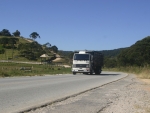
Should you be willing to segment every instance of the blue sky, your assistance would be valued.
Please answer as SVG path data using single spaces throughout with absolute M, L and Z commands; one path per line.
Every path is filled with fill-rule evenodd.
M 88 50 L 110 50 L 119 48 L 128 47 L 135 43 L 135 42 L 144 38 L 145 37 L 150 35 L 150 0 L 0 0 L 0 31 L 3 29 L 8 29 L 11 33 L 17 30 L 21 31 L 21 36 L 28 38 L 32 32 L 37 32 L 42 37 L 36 40 L 41 44 L 43 44 L 48 42 L 53 45 L 57 46 L 59 50 L 65 50 L 70 51 L 87 49 Z

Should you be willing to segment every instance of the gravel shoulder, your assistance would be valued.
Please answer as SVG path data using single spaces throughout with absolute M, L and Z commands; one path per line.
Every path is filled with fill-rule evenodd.
M 149 105 L 150 101 L 150 80 L 145 79 L 141 80 L 143 79 L 132 78 L 132 83 L 131 83 L 127 85 L 121 89 L 120 90 L 117 98 L 113 100 L 112 104 L 108 105 L 110 106 L 106 108 L 100 113 L 150 113 L 150 103 Z
M 50 105 L 26 112 L 27 113 L 150 113 L 150 84 L 149 80 L 141 80 L 137 78 L 133 75 L 132 74 L 128 76 L 127 77 L 117 81 L 100 87 L 95 89 L 79 95 L 74 97 L 72 97 L 60 102 L 54 103 Z

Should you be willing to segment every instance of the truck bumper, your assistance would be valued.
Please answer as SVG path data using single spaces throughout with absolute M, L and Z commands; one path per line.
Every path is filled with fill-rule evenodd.
M 72 68 L 72 72 L 79 73 L 89 73 L 90 72 L 90 68 Z

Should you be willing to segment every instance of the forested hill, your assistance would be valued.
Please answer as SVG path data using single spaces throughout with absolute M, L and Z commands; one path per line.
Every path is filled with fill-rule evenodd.
M 119 49 L 109 50 L 104 50 L 100 51 L 104 56 L 105 57 L 109 57 L 114 58 L 112 57 L 117 57 L 117 55 L 123 50 L 127 48 L 117 48 Z M 73 51 L 59 51 L 59 53 L 63 56 L 70 57 L 71 58 L 73 54 Z
M 143 39 L 138 41 L 134 44 L 128 48 L 124 50 L 119 54 L 118 59 L 119 64 L 123 66 L 145 66 L 150 65 L 150 36 L 148 36 L 144 38 Z
M 144 38 L 143 39 L 138 41 L 134 44 L 129 47 L 116 49 L 112 50 L 103 50 L 99 52 L 102 52 L 105 58 L 104 61 L 104 66 L 107 67 L 111 68 L 119 66 L 139 66 L 141 67 L 146 66 L 150 66 L 150 36 L 148 36 Z M 65 56 L 70 56 L 68 57 L 72 58 L 73 52 L 74 51 L 61 51 L 61 55 L 62 54 Z
M 105 50 L 99 51 L 106 57 L 117 57 L 118 53 L 119 55 L 121 51 L 127 48 L 119 48 L 117 49 L 109 50 Z

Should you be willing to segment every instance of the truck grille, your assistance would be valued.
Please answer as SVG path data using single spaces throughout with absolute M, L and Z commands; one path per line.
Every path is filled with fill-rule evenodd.
M 86 64 L 76 64 L 75 68 L 76 67 L 86 67 L 88 65 Z

